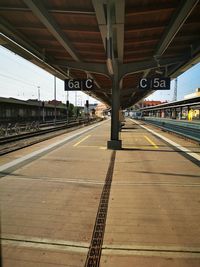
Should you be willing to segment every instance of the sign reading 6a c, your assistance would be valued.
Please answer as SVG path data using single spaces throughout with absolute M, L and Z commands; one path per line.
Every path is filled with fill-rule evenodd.
M 65 82 L 65 91 L 76 91 L 80 90 L 85 91 L 89 91 L 93 89 L 94 87 L 94 80 L 92 79 L 66 79 Z

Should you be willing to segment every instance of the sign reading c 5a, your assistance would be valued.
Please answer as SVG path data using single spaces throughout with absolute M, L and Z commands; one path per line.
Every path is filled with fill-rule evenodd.
M 170 78 L 168 77 L 154 77 L 150 78 L 144 78 L 140 79 L 139 84 L 139 89 L 144 89 L 161 90 L 170 90 Z

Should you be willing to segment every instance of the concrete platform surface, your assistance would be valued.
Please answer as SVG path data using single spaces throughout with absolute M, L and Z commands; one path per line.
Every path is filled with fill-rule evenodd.
M 1 225 L 1 237 L 3 261 L 3 267 L 17 267 L 84 266 L 90 245 L 100 199 L 108 168 L 112 151 L 105 148 L 109 139 L 110 120 L 108 120 L 99 126 L 73 139 L 34 159 L 30 158 L 24 166 L 18 166 L 12 171 L 0 179 Z M 113 266 L 120 267 L 124 266 L 173 267 L 195 267 L 200 266 L 200 168 L 181 153 L 130 120 L 127 120 L 124 128 L 121 133 L 123 149 L 116 152 L 116 156 L 112 181 L 100 266 Z M 0 167 L 4 164 L 38 150 L 49 146 L 78 132 L 67 134 L 10 154 L 1 158 Z M 173 136 L 173 140 L 180 143 L 198 155 L 200 151 L 199 146 Z M 166 137 L 171 138 L 169 134 L 156 130 Z

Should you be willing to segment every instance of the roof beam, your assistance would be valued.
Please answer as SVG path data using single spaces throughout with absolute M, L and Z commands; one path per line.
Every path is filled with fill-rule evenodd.
M 129 99 L 129 103 L 131 103 L 133 101 L 134 97 L 136 94 L 137 93 L 141 91 L 139 88 L 139 86 L 135 87 L 137 88 L 126 88 L 121 91 L 121 96 L 129 98 L 128 101 Z M 142 76 L 143 78 L 147 77 L 150 72 L 150 69 L 148 69 L 143 72 L 143 76 Z M 126 91 L 131 91 L 127 93 L 126 94 Z M 122 80 L 122 78 L 120 82 L 121 84 Z M 127 97 L 126 95 L 127 94 Z
M 88 33 L 99 34 L 98 28 L 93 26 L 87 26 L 87 29 L 85 26 L 79 25 L 76 26 L 72 25 L 63 25 L 60 29 L 65 32 L 75 32 Z M 36 26 L 30 25 L 32 26 L 22 24 L 20 25 L 19 25 L 15 28 L 22 30 L 45 30 L 47 29 L 43 27 L 45 26 L 34 25 Z
M 174 78 L 180 75 L 195 65 L 199 63 L 200 63 L 200 51 L 199 54 L 198 54 L 190 60 L 185 63 L 186 62 L 182 62 L 182 64 L 178 65 L 177 68 L 174 69 L 170 71 L 170 75 L 173 79 Z
M 53 13 L 70 14 L 87 15 L 87 16 L 94 15 L 95 13 L 94 11 L 90 10 L 83 9 L 71 8 L 67 10 L 65 9 L 61 9 L 57 8 L 59 9 L 48 9 L 48 12 Z M 18 11 L 22 12 L 29 11 L 29 9 L 25 7 L 18 7 L 4 6 L 0 6 L 0 11 Z
M 125 43 L 125 49 L 129 47 L 133 48 L 134 47 L 141 47 L 142 45 L 145 46 L 149 47 L 149 45 L 153 45 L 157 43 L 158 41 L 158 39 L 150 39 L 148 40 L 141 40 L 133 41 L 135 40 L 127 41 Z
M 132 98 L 133 100 L 135 93 L 136 95 L 138 88 L 139 90 L 139 84 L 136 89 L 135 87 L 134 90 L 131 95 L 130 97 L 130 101 L 132 101 Z M 146 78 L 149 74 L 151 70 L 149 69 L 148 69 L 144 71 L 143 74 L 142 78 Z
M 125 1 L 123 0 L 117 0 L 115 4 L 116 25 L 117 35 L 117 45 L 118 59 L 121 64 L 123 62 L 124 52 L 124 23 L 125 5 Z
M 106 50 L 106 45 L 107 29 L 106 20 L 106 16 L 104 8 L 104 1 L 96 0 L 92 0 L 93 6 L 95 10 L 96 16 L 102 39 L 105 50 Z
M 114 16 L 114 3 L 112 0 L 108 0 L 106 8 L 107 13 L 106 11 L 107 30 L 107 35 L 106 40 L 107 44 L 106 44 L 107 64 L 108 71 L 110 75 L 114 75 L 114 65 L 113 61 L 115 56 L 114 51 L 116 51 L 116 49 L 114 49 L 115 43 L 116 45 L 115 39 L 116 41 L 113 30 Z
M 106 1 L 96 0 L 92 0 L 95 11 L 101 35 L 104 48 L 107 54 L 107 65 L 108 71 L 110 75 L 113 75 L 114 71 L 113 63 L 114 51 L 114 47 L 113 42 L 114 44 L 113 31 L 113 12 L 114 2 L 110 0 Z
M 106 64 L 89 63 L 81 62 L 71 62 L 64 60 L 55 60 L 52 64 L 62 67 L 68 68 L 71 69 L 75 69 L 90 72 L 101 74 L 105 75 L 109 77 L 109 75 L 107 69 Z
M 4 34 L 10 38 L 15 42 L 22 46 L 26 49 L 30 51 L 32 53 L 40 58 L 44 58 L 44 56 L 42 53 L 41 49 L 39 49 L 36 45 L 32 44 L 31 44 L 30 40 L 29 40 L 20 33 L 8 22 L 1 17 L 0 18 L 0 31 Z
M 0 34 L 0 39 L 1 45 L 11 50 L 15 53 L 26 59 L 31 62 L 43 69 L 56 76 L 60 78 L 60 79 L 64 79 L 68 78 L 67 74 L 61 69 L 58 67 L 56 68 L 50 65 L 46 59 L 45 57 L 45 61 L 40 57 L 42 56 L 38 56 L 33 53 L 29 50 L 27 49 L 19 43 L 6 36 L 1 33 Z M 25 44 L 24 41 L 23 44 Z
M 75 61 L 81 61 L 80 57 L 77 54 L 77 53 L 66 36 L 62 31 L 59 26 L 54 19 L 48 12 L 42 4 L 41 1 L 31 0 L 23 0 L 25 3 L 39 19 L 46 27 L 51 33 L 59 42 L 71 56 Z M 94 78 L 94 82 L 99 89 L 100 87 L 100 86 Z M 89 73 L 86 70 L 86 74 L 92 78 L 94 77 Z
M 160 5 L 149 6 L 145 8 L 143 6 L 133 7 L 128 9 L 126 15 L 126 17 L 138 15 L 144 15 L 148 14 L 159 13 L 165 11 L 170 11 L 176 8 L 175 7 L 175 6 L 170 3 L 166 2 L 167 3 L 163 3 Z
M 179 57 L 177 58 L 172 58 L 162 59 L 159 61 L 159 65 L 155 60 L 136 62 L 134 63 L 129 63 L 121 65 L 120 66 L 119 71 L 120 75 L 120 79 L 129 74 L 131 74 L 139 72 L 143 72 L 147 70 L 165 66 L 176 64 L 176 63 L 185 61 L 189 58 L 187 57 Z
M 177 64 L 169 69 L 169 75 L 173 78 L 175 78 L 181 74 L 186 71 L 193 66 L 200 62 L 200 42 L 197 42 L 193 44 L 192 43 L 190 51 L 188 51 L 188 54 L 190 54 L 190 57 L 187 62 L 183 61 L 178 64 Z
M 146 78 L 150 72 L 151 70 L 150 69 L 146 69 L 143 73 L 143 74 L 142 78 Z M 135 87 L 135 91 L 134 89 L 130 97 L 132 99 L 139 88 L 139 84 L 136 89 Z
M 121 63 L 123 62 L 124 52 L 124 24 L 125 2 L 124 0 L 112 1 L 113 0 L 106 1 L 96 0 L 92 0 L 101 34 L 104 47 L 107 53 L 107 65 L 109 73 L 113 76 L 113 62 L 114 56 Z M 106 6 L 106 13 L 105 10 L 105 4 Z M 106 39 L 107 41 L 107 48 L 106 45 Z
M 2 18 L 0 18 L 0 30 L 4 35 L 1 34 L 1 39 L 4 40 L 4 46 L 10 49 L 10 46 L 14 47 L 14 52 L 27 59 L 27 60 L 34 61 L 36 65 L 37 65 L 46 70 L 50 72 L 51 74 L 56 75 L 60 78 L 63 79 L 67 78 L 67 76 L 62 69 L 58 68 L 51 67 L 49 61 L 53 60 L 53 58 L 51 57 L 47 57 L 41 49 L 31 42 L 24 36 L 15 29 L 10 23 L 6 21 Z
M 135 33 L 141 32 L 145 31 L 143 32 L 149 31 L 164 30 L 165 28 L 165 26 L 163 25 L 153 24 L 155 25 L 151 24 L 153 25 L 145 26 L 133 26 L 131 25 L 125 28 L 126 33 L 132 33 L 136 32 Z
M 23 0 L 24 2 L 32 11 L 46 27 L 51 33 L 59 42 L 66 50 L 71 56 L 74 60 L 79 61 L 80 61 L 80 59 L 72 46 L 69 41 L 65 34 L 64 35 L 60 28 L 57 24 L 55 20 L 53 18 L 48 12 L 42 4 L 41 1 L 29 0 Z
M 177 12 L 174 13 L 174 15 L 171 20 L 160 41 L 157 47 L 155 54 L 156 57 L 160 57 L 165 51 L 173 40 L 177 33 L 180 29 L 192 11 L 199 1 L 200 0 L 189 0 L 185 1 L 181 1 L 181 4 L 177 11 Z

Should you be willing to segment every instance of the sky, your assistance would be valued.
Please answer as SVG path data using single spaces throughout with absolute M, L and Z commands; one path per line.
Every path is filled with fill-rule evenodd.
M 31 99 L 38 99 L 46 101 L 54 99 L 54 76 L 42 69 L 1 46 L 0 47 L 0 97 L 12 97 L 24 100 Z M 186 95 L 194 92 L 196 88 L 200 87 L 200 63 L 199 63 L 178 77 L 177 96 L 177 100 L 183 99 L 185 94 Z M 69 100 L 70 102 L 79 106 L 83 106 L 88 99 L 90 103 L 98 103 L 97 100 L 79 91 L 75 92 L 69 92 Z M 171 81 L 171 89 L 164 91 L 158 91 L 149 96 L 147 99 L 151 100 L 172 101 L 173 97 L 174 89 L 174 81 Z M 67 99 L 67 92 L 64 91 L 64 82 L 56 77 L 56 99 L 65 103 Z
M 178 75 L 177 90 L 177 100 L 181 100 L 184 99 L 184 96 L 195 92 L 196 88 L 200 88 L 200 63 L 199 63 L 194 66 L 179 76 Z M 173 100 L 174 91 L 175 83 L 173 79 L 171 82 L 171 89 L 165 91 L 159 90 L 154 93 L 147 98 L 149 100 L 160 100 L 165 101 L 167 100 L 169 102 Z
M 54 76 L 30 62 L 17 55 L 1 46 L 0 47 L 0 97 L 11 97 L 24 100 L 31 99 L 39 99 L 43 101 L 52 100 L 54 99 Z M 90 103 L 98 103 L 99 101 L 79 91 L 76 92 L 69 92 L 69 102 L 75 104 L 76 102 L 78 106 L 83 106 L 88 99 Z M 64 82 L 56 77 L 56 99 L 65 103 L 67 99 L 67 93 L 64 89 Z

